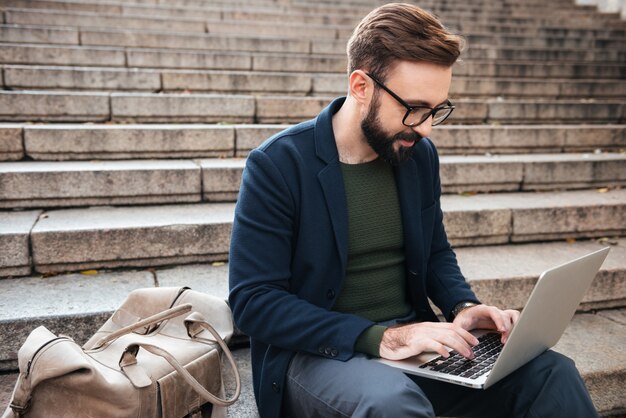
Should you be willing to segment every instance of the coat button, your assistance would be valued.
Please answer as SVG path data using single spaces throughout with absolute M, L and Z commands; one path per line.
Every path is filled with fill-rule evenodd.
M 273 382 L 272 385 L 272 390 L 277 393 L 280 391 L 280 386 L 277 382 Z
M 320 346 L 318 349 L 318 351 L 320 354 L 324 354 L 324 346 Z
M 334 290 L 335 289 L 329 289 L 327 292 L 327 298 L 330 299 L 334 299 L 336 294 Z
M 331 350 L 331 355 L 332 357 L 336 357 L 338 354 L 338 353 L 337 349 L 333 348 Z
M 331 355 L 331 349 L 330 347 L 326 347 L 324 351 L 324 354 L 329 355 Z

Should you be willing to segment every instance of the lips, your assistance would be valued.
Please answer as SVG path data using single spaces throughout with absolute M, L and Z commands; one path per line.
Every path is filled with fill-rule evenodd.
M 399 142 L 401 146 L 406 147 L 410 147 L 414 146 L 415 142 L 416 141 L 412 140 L 399 139 L 398 142 Z

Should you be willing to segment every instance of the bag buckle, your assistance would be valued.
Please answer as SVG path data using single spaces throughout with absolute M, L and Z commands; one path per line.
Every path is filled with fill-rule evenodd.
M 13 402 L 10 403 L 9 406 L 14 412 L 16 415 L 21 416 L 23 415 L 27 412 L 31 405 L 31 397 L 29 397 L 24 405 L 19 405 Z

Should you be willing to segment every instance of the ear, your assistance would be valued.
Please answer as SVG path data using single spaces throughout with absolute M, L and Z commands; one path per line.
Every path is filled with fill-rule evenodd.
M 368 107 L 372 96 L 373 88 L 373 81 L 368 77 L 364 71 L 360 70 L 356 70 L 350 74 L 349 79 L 349 90 L 350 96 L 354 98 L 359 104 L 364 105 Z

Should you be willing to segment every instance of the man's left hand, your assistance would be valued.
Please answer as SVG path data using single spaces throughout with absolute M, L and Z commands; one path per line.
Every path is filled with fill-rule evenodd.
M 462 310 L 455 318 L 453 323 L 468 331 L 476 329 L 491 329 L 496 330 L 501 333 L 501 340 L 503 344 L 506 342 L 514 325 L 520 316 L 520 312 L 516 310 L 501 310 L 494 306 L 483 305 L 481 304 Z

